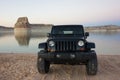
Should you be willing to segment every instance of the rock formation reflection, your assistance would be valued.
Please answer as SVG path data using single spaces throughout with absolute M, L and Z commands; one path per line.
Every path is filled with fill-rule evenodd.
M 20 46 L 28 46 L 29 44 L 31 33 L 31 29 L 29 28 L 15 28 L 14 30 L 14 34 L 17 41 Z

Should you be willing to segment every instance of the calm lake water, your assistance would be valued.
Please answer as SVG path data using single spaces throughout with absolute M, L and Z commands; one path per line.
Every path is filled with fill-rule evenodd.
M 17 31 L 3 32 L 0 31 L 0 53 L 37 53 L 39 51 L 38 46 L 38 44 L 47 40 L 47 38 L 45 34 L 48 32 L 43 31 L 43 33 L 38 31 L 24 30 L 15 30 Z M 92 32 L 91 34 L 90 32 L 90 36 L 86 39 L 89 41 L 94 42 L 96 43 L 96 47 L 95 49 L 98 55 L 99 54 L 120 54 L 120 32 Z

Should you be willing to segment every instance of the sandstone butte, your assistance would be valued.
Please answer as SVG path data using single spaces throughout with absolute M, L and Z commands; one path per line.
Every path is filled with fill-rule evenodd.
M 14 28 L 30 28 L 30 25 L 27 17 L 19 17 L 16 23 L 15 22 Z

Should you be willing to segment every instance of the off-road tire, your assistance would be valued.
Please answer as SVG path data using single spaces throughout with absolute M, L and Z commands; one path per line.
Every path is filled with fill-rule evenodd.
M 86 70 L 88 75 L 96 75 L 97 73 L 98 67 L 97 56 L 95 54 L 95 57 L 87 62 L 86 66 Z
M 46 59 L 41 59 L 41 61 L 38 57 L 37 66 L 38 72 L 44 74 L 49 72 L 50 64 L 50 62 L 45 60 Z

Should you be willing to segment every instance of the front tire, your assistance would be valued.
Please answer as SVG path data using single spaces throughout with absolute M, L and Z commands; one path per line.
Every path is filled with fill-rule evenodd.
M 95 56 L 95 57 L 87 62 L 86 66 L 86 70 L 88 75 L 96 75 L 97 74 L 98 66 L 97 60 L 97 56 Z
M 42 60 L 38 59 L 37 64 L 38 72 L 44 74 L 49 72 L 50 62 L 45 60 L 46 59 L 40 59 Z

